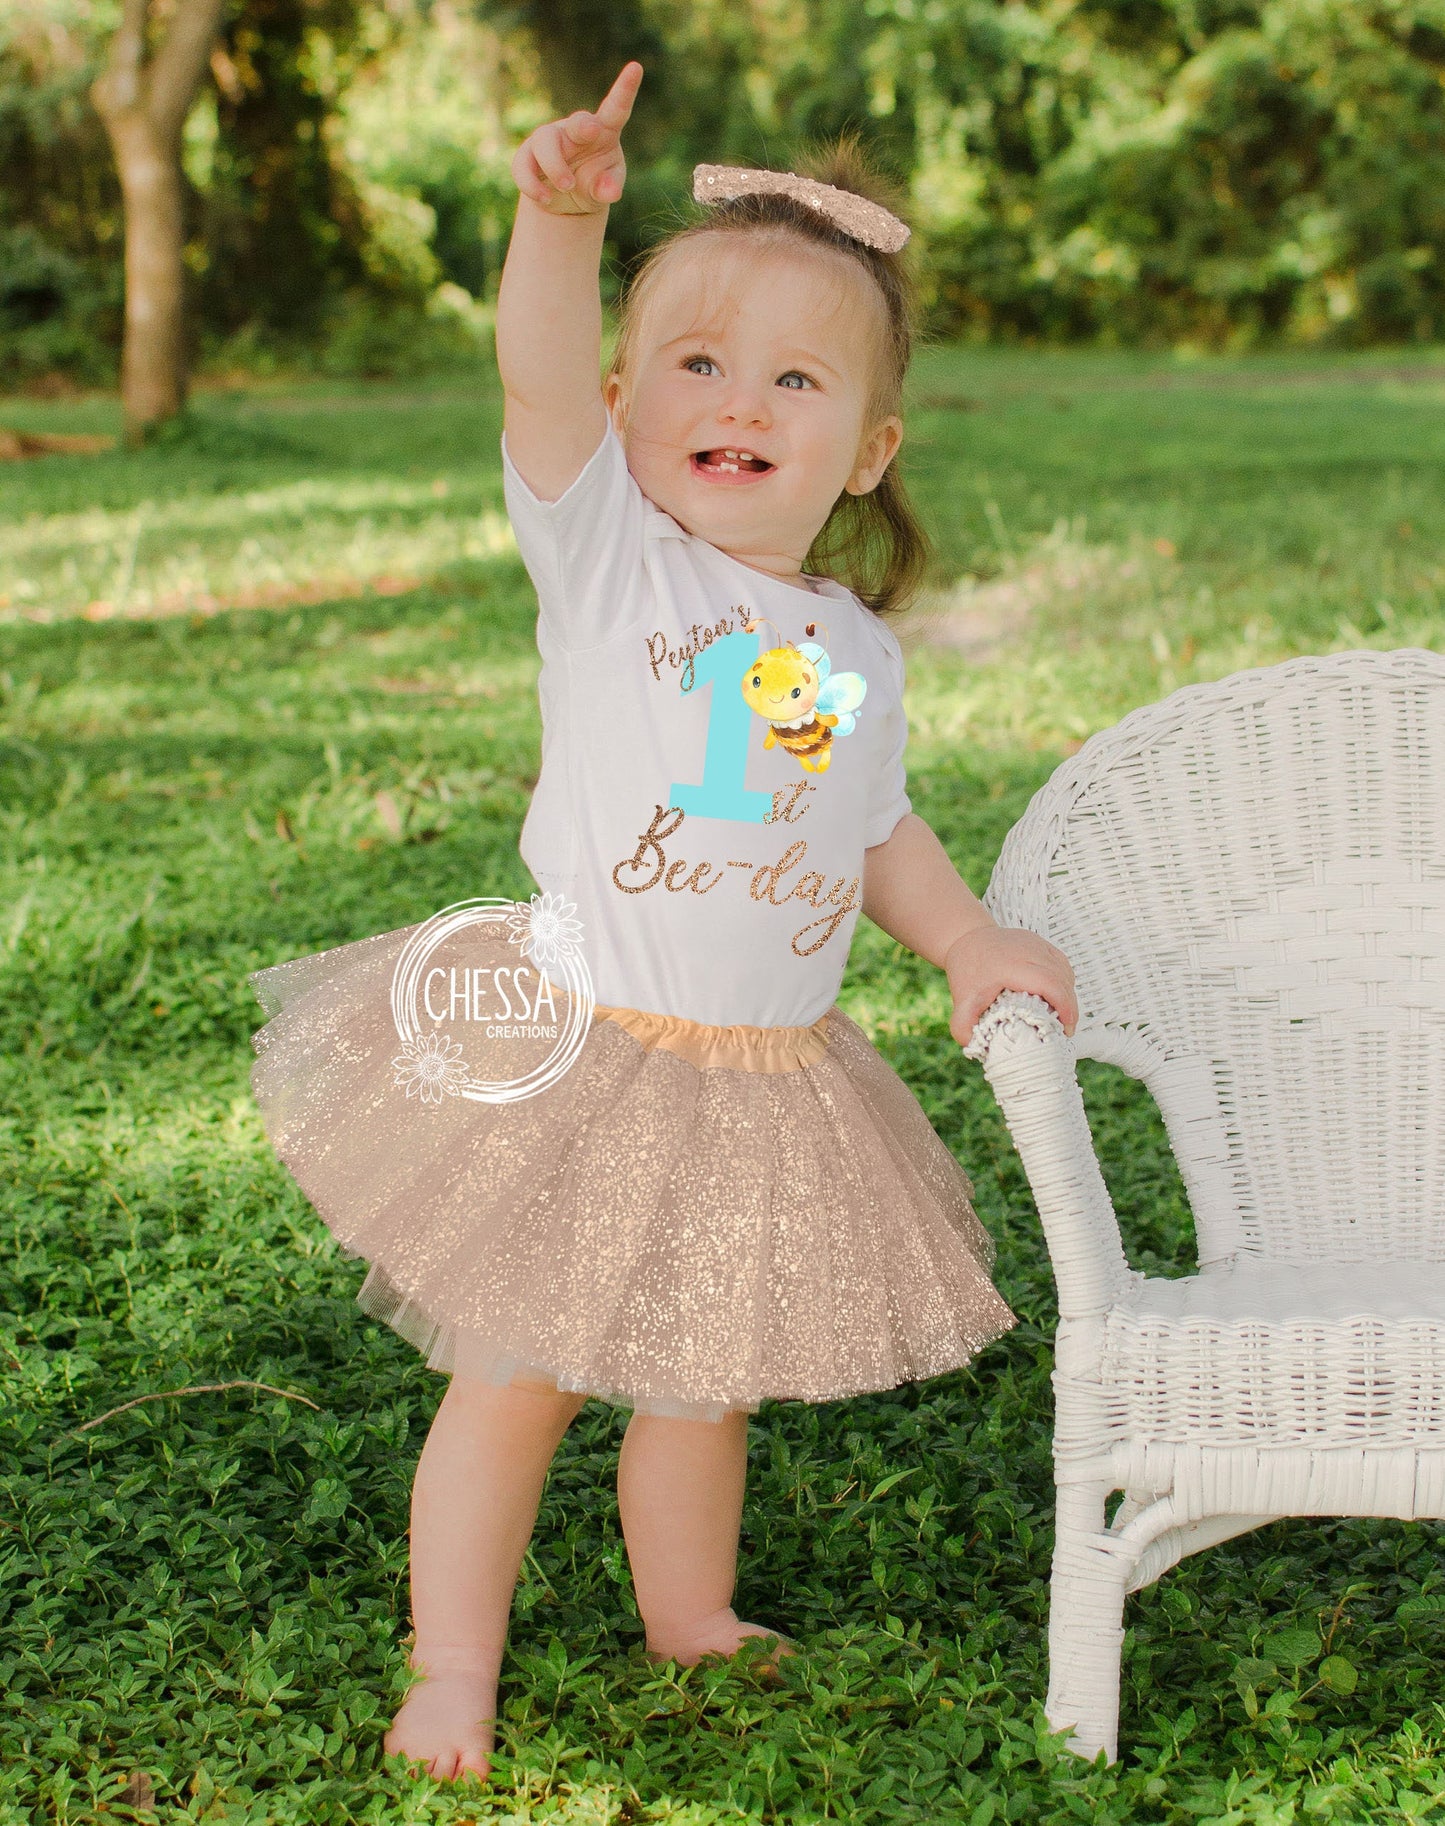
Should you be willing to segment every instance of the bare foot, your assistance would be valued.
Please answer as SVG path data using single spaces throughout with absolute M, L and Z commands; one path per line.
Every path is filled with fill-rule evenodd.
M 693 1666 L 703 1659 L 726 1658 L 735 1655 L 746 1637 L 775 1637 L 777 1646 L 759 1661 L 759 1671 L 770 1669 L 775 1673 L 778 1659 L 798 1651 L 798 1645 L 778 1630 L 738 1619 L 731 1607 L 726 1607 L 687 1631 L 671 1639 L 649 1633 L 646 1653 L 658 1665 L 674 1659 L 682 1666 Z
M 383 1742 L 386 1756 L 401 1754 L 438 1780 L 456 1780 L 469 1770 L 484 1778 L 490 1773 L 490 1752 L 493 1748 L 497 1689 L 497 1658 L 473 1649 L 441 1647 L 427 1651 L 414 1651 L 410 1662 L 426 1676 L 409 1691 Z

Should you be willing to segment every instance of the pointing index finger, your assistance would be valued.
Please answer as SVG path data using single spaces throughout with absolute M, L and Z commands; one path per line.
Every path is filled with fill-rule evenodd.
M 619 130 L 626 124 L 643 75 L 643 66 L 634 59 L 624 66 L 596 111 L 597 119 L 612 130 Z

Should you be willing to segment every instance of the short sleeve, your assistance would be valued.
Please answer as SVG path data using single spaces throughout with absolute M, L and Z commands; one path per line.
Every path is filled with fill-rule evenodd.
M 642 611 L 644 521 L 650 506 L 628 468 L 623 447 L 610 420 L 600 444 L 565 492 L 556 501 L 541 501 L 523 479 L 511 459 L 503 432 L 501 442 L 504 500 L 519 551 L 538 595 L 539 613 L 563 647 L 576 650 L 601 645 L 631 625 Z
M 880 762 L 872 777 L 864 830 L 864 848 L 870 848 L 886 842 L 901 818 L 913 809 L 906 790 L 905 752 L 909 730 L 903 702 L 905 665 L 897 637 L 880 620 L 874 624 L 886 651 L 888 689 L 880 695 L 886 698 L 882 732 L 878 735 Z

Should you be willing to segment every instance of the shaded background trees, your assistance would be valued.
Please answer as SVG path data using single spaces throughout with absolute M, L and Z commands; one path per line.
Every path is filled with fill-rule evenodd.
M 786 164 L 805 139 L 860 124 L 883 163 L 909 186 L 929 277 L 929 327 L 943 336 L 1241 346 L 1264 341 L 1348 345 L 1445 337 L 1445 2 L 1433 0 L 1016 0 L 756 0 L 751 7 L 706 0 L 672 11 L 656 0 L 228 0 L 220 40 L 185 130 L 186 248 L 193 354 L 215 364 L 299 363 L 351 372 L 389 372 L 482 350 L 513 206 L 510 150 L 540 118 L 594 101 L 626 57 L 639 56 L 648 73 L 634 118 L 632 179 L 611 220 L 614 270 L 626 264 L 684 198 L 697 159 Z M 12 383 L 58 371 L 82 381 L 113 376 L 120 333 L 119 193 L 105 137 L 87 97 L 119 15 L 118 0 L 16 0 L 0 20 L 0 378 Z
M 199 299 L 203 321 L 222 335 L 246 330 L 303 336 L 319 328 L 330 293 L 363 280 L 366 224 L 352 176 L 327 146 L 327 125 L 338 97 L 327 67 L 353 53 L 360 27 L 360 0 L 248 0 L 230 5 L 223 34 L 212 58 L 213 115 L 203 124 L 210 150 L 198 196 L 197 231 L 205 262 Z

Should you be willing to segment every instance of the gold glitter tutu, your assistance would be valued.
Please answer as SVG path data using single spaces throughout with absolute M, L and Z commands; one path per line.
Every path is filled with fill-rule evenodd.
M 905 1083 L 837 1005 L 809 1027 L 710 1025 L 647 1011 L 598 1004 L 574 1061 L 542 1091 L 508 1102 L 408 1097 L 395 1080 L 401 1044 L 391 1011 L 389 984 L 412 926 L 255 971 L 249 978 L 269 1020 L 255 1035 L 251 1083 L 272 1145 L 347 1255 L 370 1263 L 357 1303 L 417 1347 L 434 1369 L 503 1384 L 528 1374 L 647 1413 L 714 1419 L 767 1398 L 824 1401 L 890 1388 L 962 1365 L 1015 1322 L 989 1277 L 994 1245 L 972 1209 L 970 1182 Z M 511 1080 L 544 1061 L 555 1041 L 497 1041 L 492 1077 Z M 467 1036 L 468 1069 L 487 1077 L 486 1043 Z

